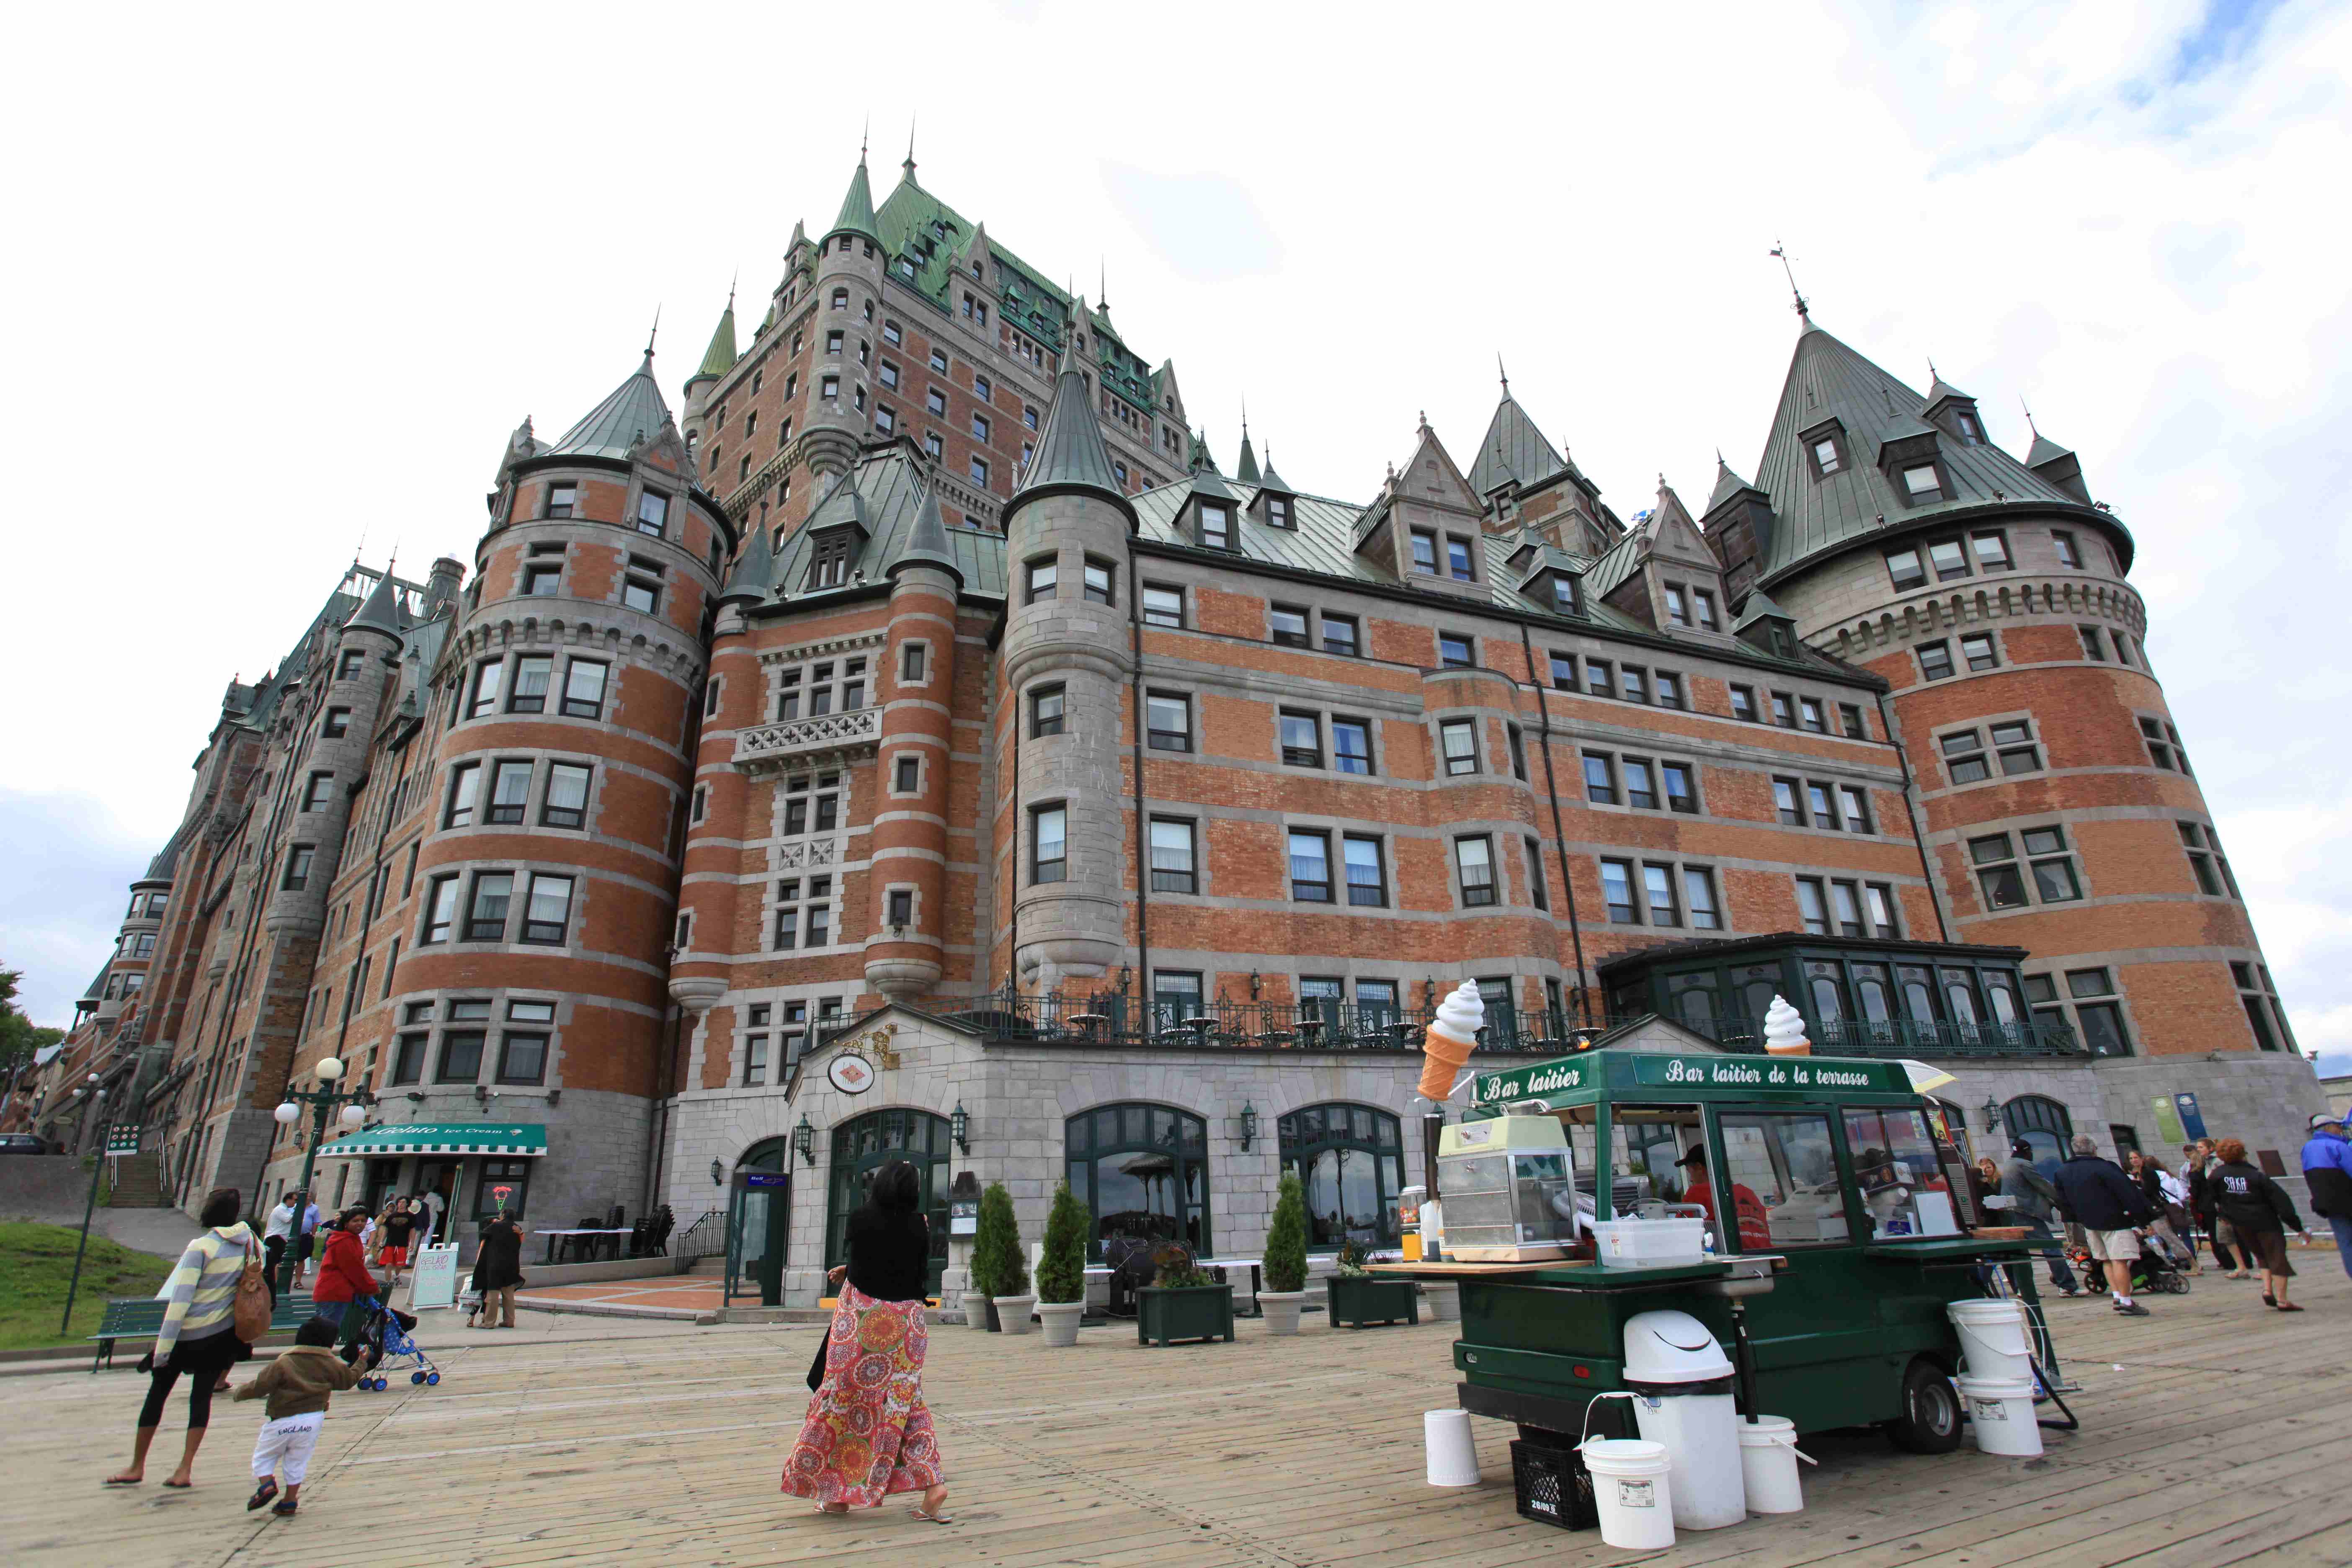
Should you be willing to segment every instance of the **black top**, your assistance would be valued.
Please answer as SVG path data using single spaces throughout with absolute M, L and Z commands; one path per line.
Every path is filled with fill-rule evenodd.
M 2060 1206 L 2069 1218 L 2091 1230 L 2114 1231 L 2135 1227 L 2153 1218 L 2156 1209 L 2138 1186 L 2114 1163 L 2095 1155 L 2074 1154 L 2061 1165 L 2053 1181 L 2059 1195 Z
M 484 1225 L 472 1281 L 475 1289 L 493 1289 L 524 1283 L 519 1262 L 523 1237 L 520 1228 L 510 1219 L 502 1218 Z
M 2219 1215 L 2241 1232 L 2281 1231 L 2283 1227 L 2303 1232 L 2305 1226 L 2286 1194 L 2255 1165 L 2242 1162 L 2217 1166 L 2210 1178 Z
M 868 1205 L 853 1212 L 846 1221 L 847 1281 L 877 1300 L 900 1301 L 925 1299 L 929 1252 L 928 1226 L 920 1212 L 887 1213 Z

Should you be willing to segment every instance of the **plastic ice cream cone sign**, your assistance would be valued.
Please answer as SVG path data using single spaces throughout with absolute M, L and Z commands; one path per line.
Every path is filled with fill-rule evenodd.
M 1437 1005 L 1435 1016 L 1425 1033 L 1423 1070 L 1418 1086 L 1420 1094 L 1433 1101 L 1443 1101 L 1454 1088 L 1454 1081 L 1475 1046 L 1476 1033 L 1485 1024 L 1484 1004 L 1474 981 L 1466 981 Z
M 1774 1056 L 1809 1056 L 1812 1047 L 1804 1034 L 1804 1022 L 1801 1013 L 1776 993 L 1768 1010 L 1765 1021 L 1765 1044 L 1768 1054 Z

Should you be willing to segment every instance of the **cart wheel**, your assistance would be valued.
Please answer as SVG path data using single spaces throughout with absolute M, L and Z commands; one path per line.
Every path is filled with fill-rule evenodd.
M 388 1380 L 382 1376 L 377 1376 L 373 1380 L 374 1389 L 379 1392 L 385 1391 L 388 1386 Z
M 436 1370 L 426 1374 L 424 1380 L 428 1386 L 437 1386 L 440 1381 L 440 1376 Z
M 1902 1388 L 1902 1415 L 1884 1426 L 1895 1446 L 1911 1453 L 1943 1454 L 1958 1449 L 1961 1441 L 1961 1409 L 1957 1392 L 1943 1369 L 1925 1358 L 1916 1358 L 1905 1371 Z
M 2189 1279 L 2184 1276 L 2177 1274 L 2170 1277 L 2167 1289 L 2169 1294 L 2188 1294 L 2191 1288 Z
M 426 1374 L 421 1371 L 412 1372 L 411 1380 L 412 1385 L 423 1385 L 426 1380 Z

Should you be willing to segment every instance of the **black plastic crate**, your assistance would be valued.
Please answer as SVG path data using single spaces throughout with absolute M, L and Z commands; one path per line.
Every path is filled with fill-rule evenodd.
M 1580 1452 L 1570 1447 L 1555 1447 L 1523 1440 L 1509 1443 L 1517 1512 L 1523 1517 L 1565 1529 L 1598 1529 L 1598 1513 L 1591 1479 Z

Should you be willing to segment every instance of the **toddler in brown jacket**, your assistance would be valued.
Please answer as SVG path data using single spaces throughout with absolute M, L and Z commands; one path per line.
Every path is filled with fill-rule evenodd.
M 282 1472 L 286 1494 L 273 1507 L 273 1514 L 289 1518 L 297 1512 L 299 1491 L 333 1392 L 353 1387 L 360 1373 L 334 1352 L 338 1325 L 316 1315 L 299 1328 L 295 1343 L 252 1379 L 233 1390 L 236 1401 L 266 1396 L 267 1421 L 258 1433 L 252 1463 L 258 1487 L 247 1504 L 249 1512 L 270 1503 L 278 1494 Z

